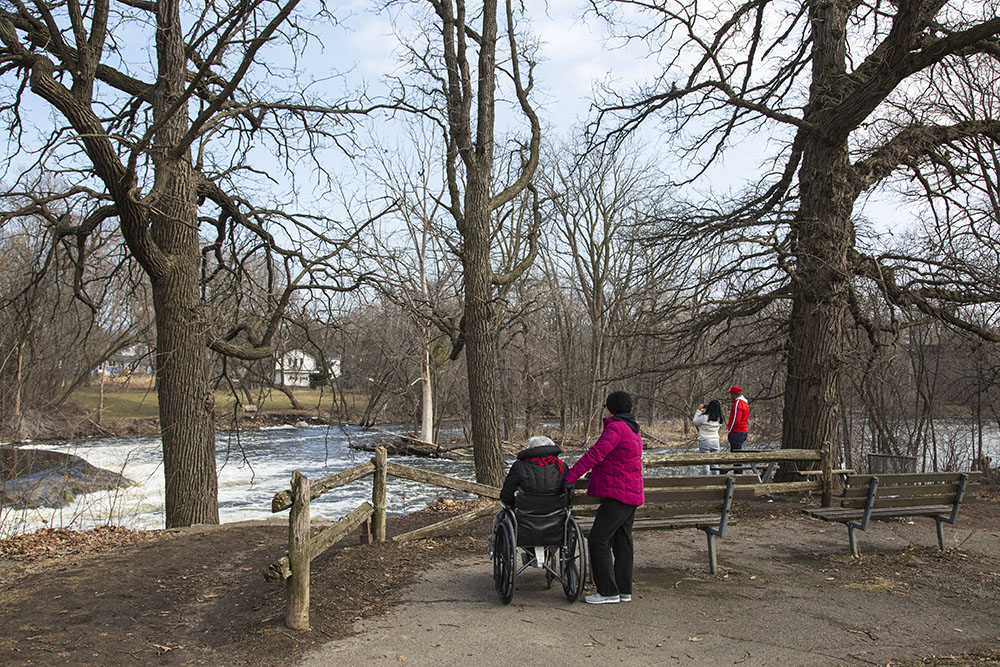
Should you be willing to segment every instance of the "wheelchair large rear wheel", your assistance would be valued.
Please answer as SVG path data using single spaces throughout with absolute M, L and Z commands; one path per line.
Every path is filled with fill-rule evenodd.
M 551 589 L 552 583 L 557 577 L 556 573 L 559 567 L 558 562 L 560 551 L 559 547 L 546 547 L 545 552 L 545 570 L 546 590 Z
M 567 600 L 573 602 L 583 593 L 586 574 L 586 553 L 583 532 L 578 523 L 571 519 L 567 522 L 565 544 L 561 547 L 560 562 L 560 577 Z
M 495 535 L 493 559 L 493 570 L 495 589 L 501 601 L 505 604 L 509 604 L 512 600 L 514 589 L 514 579 L 516 571 L 515 557 L 517 552 L 513 527 L 509 521 L 504 521 L 497 526 Z

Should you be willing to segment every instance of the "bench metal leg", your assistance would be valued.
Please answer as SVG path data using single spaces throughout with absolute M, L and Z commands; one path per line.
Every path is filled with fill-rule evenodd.
M 943 523 L 947 520 L 943 517 L 935 516 L 937 534 L 939 545 L 939 549 L 943 552 L 945 549 L 944 545 L 943 530 Z
M 717 561 L 715 547 L 715 536 L 712 532 L 706 531 L 708 542 L 709 561 L 710 571 L 711 574 L 715 574 L 717 569 Z
M 853 557 L 860 557 L 859 551 L 857 547 L 855 532 L 856 525 L 852 522 L 848 522 L 847 527 L 848 525 L 849 536 L 850 552 Z

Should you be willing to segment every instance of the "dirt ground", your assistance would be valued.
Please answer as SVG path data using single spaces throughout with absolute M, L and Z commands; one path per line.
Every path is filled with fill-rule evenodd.
M 451 537 L 408 543 L 362 544 L 353 536 L 312 563 L 311 632 L 294 632 L 284 628 L 285 586 L 264 581 L 262 571 L 286 552 L 287 528 L 283 523 L 230 524 L 221 527 L 135 533 L 111 530 L 85 535 L 42 534 L 30 539 L 0 542 L 0 665 L 237 665 L 342 664 L 347 655 L 366 665 L 367 636 L 383 631 L 403 642 L 399 626 L 409 624 L 408 608 L 427 574 L 457 580 L 448 570 L 456 563 L 466 598 L 495 622 L 505 614 L 522 627 L 531 620 L 523 615 L 561 597 L 558 591 L 535 591 L 527 578 L 511 607 L 502 607 L 492 594 L 491 572 L 485 552 L 488 518 L 456 530 Z M 635 613 L 653 613 L 660 602 L 680 613 L 686 601 L 693 605 L 690 618 L 705 624 L 704 598 L 671 598 L 693 581 L 708 595 L 717 586 L 760 609 L 786 606 L 781 599 L 871 601 L 889 610 L 905 603 L 931 618 L 944 618 L 933 633 L 915 626 L 898 656 L 885 640 L 893 628 L 856 618 L 850 628 L 830 619 L 829 628 L 860 644 L 880 645 L 863 664 L 1000 664 L 1000 504 L 984 498 L 964 505 L 957 530 L 945 527 L 953 548 L 941 553 L 934 547 L 934 522 L 917 519 L 913 525 L 879 523 L 860 536 L 863 559 L 848 558 L 846 528 L 803 518 L 800 500 L 758 501 L 737 505 L 730 534 L 719 543 L 720 574 L 707 575 L 704 536 L 696 531 L 666 531 L 638 540 Z M 389 536 L 441 519 L 462 508 L 444 505 L 389 522 Z M 692 652 L 713 636 L 678 626 L 678 637 Z M 797 625 L 795 614 L 758 618 L 764 633 L 783 631 L 769 623 Z M 596 608 L 562 601 L 560 609 L 582 619 Z M 592 653 L 613 642 L 607 638 L 583 645 Z M 438 618 L 443 631 L 452 632 L 464 619 L 447 622 Z M 406 647 L 412 665 L 420 663 L 412 644 Z M 459 606 L 445 595 L 446 608 L 458 614 Z M 403 659 L 388 647 L 387 664 Z M 445 638 L 424 653 L 455 641 Z
M 0 665 L 286 665 L 311 647 L 352 633 L 355 621 L 386 612 L 416 575 L 446 558 L 484 549 L 486 525 L 481 523 L 462 528 L 446 539 L 430 539 L 412 543 L 360 544 L 360 531 L 313 561 L 311 569 L 311 632 L 297 633 L 284 628 L 285 585 L 264 581 L 263 570 L 287 552 L 287 521 L 246 523 L 168 531 L 139 532 L 110 530 L 79 534 L 61 531 L 0 542 Z M 443 519 L 457 511 L 454 502 L 388 521 L 389 536 Z

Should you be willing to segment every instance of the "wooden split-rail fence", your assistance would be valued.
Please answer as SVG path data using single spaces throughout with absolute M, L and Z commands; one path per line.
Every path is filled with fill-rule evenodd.
M 272 513 L 289 509 L 288 554 L 266 568 L 264 576 L 271 581 L 286 581 L 288 600 L 285 623 L 289 629 L 309 630 L 310 562 L 364 524 L 367 538 L 378 543 L 386 540 L 386 505 L 388 477 L 396 477 L 476 495 L 497 501 L 424 527 L 394 536 L 393 541 L 413 540 L 445 534 L 455 527 L 495 513 L 500 509 L 498 488 L 388 461 L 385 448 L 378 447 L 372 460 L 312 482 L 296 470 L 292 473 L 290 489 L 276 493 L 271 504 Z M 830 506 L 833 490 L 834 472 L 830 457 L 818 450 L 783 450 L 704 454 L 678 454 L 647 456 L 642 459 L 645 469 L 702 465 L 732 466 L 737 465 L 774 466 L 788 462 L 806 469 L 818 469 L 820 480 L 813 476 L 803 481 L 773 482 L 768 478 L 752 486 L 755 496 L 822 491 L 823 506 Z M 372 475 L 372 498 L 314 536 L 310 529 L 310 502 L 329 491 L 346 485 Z

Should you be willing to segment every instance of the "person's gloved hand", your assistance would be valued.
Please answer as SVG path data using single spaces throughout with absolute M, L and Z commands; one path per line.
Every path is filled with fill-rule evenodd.
M 574 483 L 568 481 L 564 479 L 562 485 L 563 492 L 567 506 L 571 506 L 572 504 L 574 492 Z

